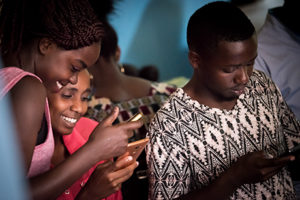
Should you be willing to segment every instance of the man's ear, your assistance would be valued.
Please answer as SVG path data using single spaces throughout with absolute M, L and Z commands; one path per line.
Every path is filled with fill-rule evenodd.
M 38 47 L 39 52 L 43 55 L 47 54 L 50 50 L 52 50 L 55 44 L 50 39 L 46 38 L 43 38 L 39 40 Z
M 194 52 L 196 51 L 189 50 L 188 56 L 190 64 L 191 64 L 194 69 L 198 69 L 201 63 L 201 58 L 198 53 Z

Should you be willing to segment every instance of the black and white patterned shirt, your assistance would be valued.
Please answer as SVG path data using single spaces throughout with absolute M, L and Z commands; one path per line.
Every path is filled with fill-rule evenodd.
M 287 149 L 291 149 L 295 144 L 300 142 L 300 125 L 295 116 L 286 105 L 278 89 L 271 80 L 261 72 L 254 70 L 244 94 L 240 95 L 237 103 L 232 110 L 222 110 L 205 106 L 192 99 L 180 88 L 175 91 L 161 109 L 156 114 L 150 126 L 148 134 L 150 141 L 146 149 L 150 178 L 150 190 L 149 199 L 174 199 L 193 190 L 199 189 L 207 185 L 227 169 L 240 157 L 250 152 L 264 150 L 270 155 L 277 156 Z M 238 188 L 229 199 L 295 199 L 292 182 L 288 171 L 284 167 L 280 172 L 268 180 L 254 184 L 245 184 Z

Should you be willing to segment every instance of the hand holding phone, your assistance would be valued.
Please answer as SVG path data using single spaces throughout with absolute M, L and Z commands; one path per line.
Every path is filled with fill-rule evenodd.
M 297 158 L 298 157 L 299 159 L 300 155 L 300 144 L 298 144 L 298 145 L 284 153 L 280 155 L 280 157 L 292 155 L 296 157 Z
M 128 121 L 129 122 L 133 121 L 137 121 L 141 119 L 143 116 L 143 114 L 139 112 L 137 113 L 131 117 Z
M 127 152 L 129 152 L 130 156 L 132 156 L 134 160 L 136 160 L 142 152 L 146 145 L 149 141 L 149 138 L 144 138 L 146 139 L 142 139 L 134 142 L 129 143 L 127 147 Z
M 129 155 L 133 157 L 133 161 L 134 159 L 135 161 L 142 152 L 149 140 L 150 139 L 146 138 L 144 139 L 139 140 L 129 143 L 127 146 L 127 151 L 125 152 L 129 152 Z M 143 115 L 142 113 L 138 112 L 130 118 L 127 122 L 137 121 L 141 119 L 142 119 Z

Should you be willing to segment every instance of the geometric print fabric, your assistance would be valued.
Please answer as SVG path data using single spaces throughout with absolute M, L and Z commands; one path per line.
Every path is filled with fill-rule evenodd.
M 150 141 L 146 149 L 150 178 L 150 199 L 173 199 L 189 192 L 206 186 L 234 163 L 240 157 L 250 152 L 264 150 L 269 157 L 276 157 L 287 149 L 291 149 L 294 145 L 300 142 L 300 126 L 294 115 L 287 106 L 275 84 L 261 72 L 254 70 L 244 93 L 240 97 L 232 110 L 222 110 L 205 106 L 192 99 L 180 88 L 175 91 L 161 109 L 156 114 L 149 128 L 148 134 Z M 266 181 L 254 184 L 245 184 L 238 188 L 229 199 L 295 199 L 293 185 L 288 171 L 284 167 L 279 173 Z
M 156 112 L 158 111 L 161 106 L 168 98 L 170 94 L 176 90 L 175 86 L 166 83 L 162 83 L 152 82 L 149 92 L 149 95 L 140 98 L 132 99 L 124 101 L 113 101 L 105 97 L 97 98 L 93 96 L 89 103 L 89 107 L 87 112 L 86 117 L 93 119 L 100 122 L 109 115 L 114 107 L 119 107 L 119 114 L 117 118 L 114 122 L 114 124 L 118 124 L 122 122 L 125 122 L 134 115 L 139 112 L 143 114 L 143 120 L 144 124 L 141 128 L 134 132 L 134 136 L 129 141 L 134 141 L 145 138 L 147 130 L 151 120 Z

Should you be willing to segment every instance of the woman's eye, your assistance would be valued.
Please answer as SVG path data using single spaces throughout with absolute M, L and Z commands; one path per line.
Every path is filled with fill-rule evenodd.
M 72 95 L 66 94 L 62 94 L 62 97 L 68 99 L 72 97 Z
M 80 70 L 80 69 L 72 65 L 72 69 L 71 67 L 72 71 L 73 72 L 79 72 Z
M 88 97 L 82 97 L 82 101 L 89 101 L 90 99 L 89 95 Z

